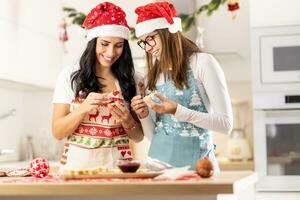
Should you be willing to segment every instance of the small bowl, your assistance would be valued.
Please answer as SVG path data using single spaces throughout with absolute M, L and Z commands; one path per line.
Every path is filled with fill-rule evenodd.
M 141 164 L 139 161 L 135 160 L 118 160 L 116 163 L 116 164 L 122 172 L 127 173 L 135 173 L 139 168 Z

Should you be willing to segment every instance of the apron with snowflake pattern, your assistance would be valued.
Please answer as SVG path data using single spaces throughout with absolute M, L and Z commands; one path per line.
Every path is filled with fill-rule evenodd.
M 100 105 L 97 109 L 87 114 L 79 126 L 72 135 L 69 136 L 65 145 L 63 154 L 61 160 L 62 165 L 61 170 L 70 169 L 83 169 L 100 167 L 115 168 L 115 161 L 119 159 L 124 160 L 132 160 L 132 152 L 129 146 L 129 138 L 121 124 L 117 122 L 109 111 L 107 105 Z M 124 102 L 123 98 L 120 91 L 117 90 L 110 93 L 110 98 L 115 101 Z M 71 112 L 85 100 L 83 99 L 72 100 L 71 107 Z
M 205 157 L 212 161 L 214 168 L 214 173 L 216 174 L 220 171 L 214 154 L 214 145 L 212 141 L 211 133 L 206 129 L 201 128 L 187 122 L 179 122 L 173 115 L 160 113 L 156 113 L 156 117 L 154 134 L 149 151 L 149 157 L 163 161 L 172 165 L 172 166 L 179 167 L 190 165 L 194 170 L 196 161 Z M 207 113 L 207 110 L 203 102 L 200 90 L 194 77 L 192 70 L 188 69 L 188 83 L 189 87 L 182 90 L 177 89 L 173 81 L 168 79 L 164 84 L 156 86 L 158 92 L 165 97 L 189 109 Z

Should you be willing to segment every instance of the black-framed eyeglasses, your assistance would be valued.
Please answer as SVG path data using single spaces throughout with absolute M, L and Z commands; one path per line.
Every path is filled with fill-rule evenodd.
M 146 45 L 150 46 L 151 48 L 149 49 L 152 49 L 156 44 L 155 37 L 158 33 L 156 34 L 147 36 L 143 42 L 143 40 L 139 40 L 137 43 L 139 46 L 140 47 L 144 50 L 146 50 Z

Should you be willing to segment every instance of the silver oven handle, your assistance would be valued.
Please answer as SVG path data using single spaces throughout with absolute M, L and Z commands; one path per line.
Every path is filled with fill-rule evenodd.
M 269 108 L 265 109 L 254 109 L 254 111 L 264 111 L 269 112 L 267 111 L 272 112 L 272 111 L 276 112 L 279 111 L 277 112 L 284 111 L 300 111 L 300 108 Z
M 276 123 L 300 123 L 300 109 L 261 109 L 259 110 L 254 110 L 254 119 L 257 124 Z

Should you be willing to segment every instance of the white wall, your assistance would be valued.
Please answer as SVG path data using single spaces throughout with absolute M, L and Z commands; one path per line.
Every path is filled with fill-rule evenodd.
M 177 14 L 178 15 L 183 13 L 186 14 L 190 14 L 194 12 L 195 10 L 196 5 L 196 1 L 194 0 L 190 0 L 188 4 L 187 5 L 186 1 L 178 0 L 173 0 L 169 1 L 172 2 L 176 8 Z M 185 37 L 186 36 L 193 41 L 197 40 L 196 39 L 196 35 L 197 33 L 196 28 L 194 25 L 189 31 L 185 33 Z
M 11 66 L 15 66 L 16 64 L 16 60 L 14 56 L 16 54 L 17 48 L 17 28 L 13 22 L 12 24 L 13 14 L 17 5 L 17 0 L 1 0 L 0 3 L 0 25 L 1 29 L 0 34 L 0 53 L 1 57 L 0 62 L 0 77 L 5 77 L 10 76 L 8 71 L 7 69 Z
M 285 1 L 279 0 L 251 0 L 250 2 L 250 6 L 251 26 L 253 27 L 268 26 L 287 25 L 291 25 L 300 24 L 300 13 L 299 15 L 300 1 L 298 0 L 283 0 Z
M 227 9 L 227 5 L 221 5 L 219 9 L 212 14 L 213 15 L 208 18 L 204 12 L 198 17 L 197 26 L 204 28 L 203 38 L 204 40 L 204 51 L 212 53 L 217 58 L 221 65 L 224 71 L 226 78 L 228 82 L 248 82 L 251 80 L 250 65 L 250 39 L 249 4 L 250 0 L 242 0 L 241 3 L 241 8 L 242 9 L 238 10 L 236 18 L 234 20 L 231 18 L 231 14 Z M 197 8 L 210 1 L 196 0 L 197 4 Z
M 52 103 L 53 91 L 41 90 L 36 91 L 30 91 L 25 93 L 24 97 L 25 113 L 29 113 L 29 117 L 25 117 L 23 121 L 24 125 L 24 132 L 29 135 L 33 135 L 33 142 L 34 148 L 36 155 L 34 156 L 42 157 L 46 158 L 50 160 L 56 160 L 60 158 L 61 154 L 63 141 L 59 141 L 54 138 L 52 134 L 51 124 L 52 116 Z
M 8 117 L 4 119 L 0 119 L 0 149 L 5 148 L 12 149 L 16 149 L 16 151 L 19 151 L 19 147 L 20 143 L 19 137 L 22 133 L 24 126 L 23 122 L 25 110 L 23 102 L 24 102 L 24 93 L 19 91 L 5 88 L 0 88 L 0 115 L 6 113 L 12 109 L 16 109 L 16 115 Z M 0 161 L 8 159 L 9 160 L 15 160 L 19 158 L 15 156 L 0 156 Z
M 58 39 L 60 17 L 61 13 L 60 8 L 60 1 L 58 0 L 47 1 L 33 0 L 18 0 L 17 15 L 16 21 L 17 21 L 18 34 L 17 36 L 18 40 L 16 57 L 17 59 L 17 65 L 15 70 L 19 73 L 12 73 L 12 76 L 18 80 L 21 80 L 27 83 L 42 85 L 49 88 L 53 87 L 57 75 L 61 69 L 62 55 L 63 49 Z
M 11 82 L 4 81 L 0 81 L 0 115 L 12 109 L 16 109 L 16 115 L 0 120 L 0 148 L 16 149 L 18 156 L 0 156 L 0 161 L 11 161 L 26 158 L 26 149 L 27 147 L 25 143 L 27 134 L 33 136 L 34 150 L 36 150 L 36 156 L 41 156 L 50 159 L 58 159 L 53 155 L 60 153 L 62 143 L 54 139 L 51 133 L 51 117 L 52 103 L 51 103 L 53 92 L 50 90 L 46 90 L 42 88 L 38 88 L 34 86 Z M 47 155 L 48 152 L 52 155 Z
M 61 62 L 62 48 L 58 39 L 58 25 L 61 13 L 59 5 L 60 1 L 58 0 L 49 1 L 29 0 L 0 0 L 0 24 L 1 28 L 0 35 L 0 51 L 1 55 L 0 64 L 0 78 L 43 86 L 48 88 L 52 87 L 55 81 L 55 78 L 60 70 Z

